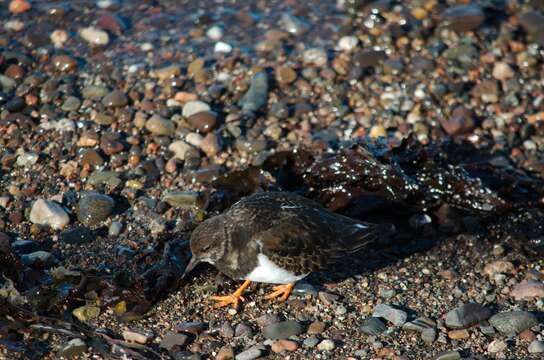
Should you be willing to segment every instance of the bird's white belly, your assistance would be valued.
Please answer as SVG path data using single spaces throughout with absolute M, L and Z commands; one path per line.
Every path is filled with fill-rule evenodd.
M 258 254 L 258 266 L 244 279 L 256 282 L 260 282 L 278 284 L 285 284 L 298 281 L 309 274 L 299 275 L 298 276 L 291 272 L 281 268 L 271 261 L 267 256 L 263 254 Z

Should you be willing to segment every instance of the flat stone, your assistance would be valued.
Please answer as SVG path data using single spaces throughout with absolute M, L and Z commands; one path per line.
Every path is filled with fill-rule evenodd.
M 82 339 L 77 338 L 69 341 L 62 346 L 59 351 L 58 355 L 68 359 L 75 358 L 79 357 L 82 354 L 87 351 L 87 346 Z
M 375 317 L 369 317 L 365 319 L 360 327 L 360 330 L 364 333 L 368 335 L 374 335 L 374 336 L 378 335 L 382 333 L 387 329 L 386 326 L 379 318 Z
M 42 225 L 46 225 L 50 226 L 54 229 L 61 229 L 65 227 L 70 222 L 69 218 L 67 214 L 60 205 L 53 201 L 44 199 L 37 199 L 34 203 L 31 209 L 29 218 L 32 223 Z
M 544 343 L 543 341 L 535 340 L 531 342 L 528 348 L 528 352 L 531 353 L 544 353 Z
M 322 341 L 317 345 L 317 349 L 321 351 L 330 351 L 334 349 L 335 349 L 335 345 L 334 341 L 329 339 L 326 339 Z
M 494 340 L 488 345 L 487 350 L 490 353 L 499 353 L 504 352 L 507 348 L 507 344 L 505 341 L 501 340 Z
M 197 321 L 193 321 L 189 322 L 183 322 L 177 325 L 176 327 L 176 331 L 191 333 L 197 335 L 205 331 L 208 327 L 209 326 L 205 323 Z
M 271 346 L 271 350 L 275 353 L 292 352 L 297 350 L 299 346 L 297 342 L 290 340 L 276 340 Z
M 217 354 L 215 358 L 215 360 L 231 360 L 235 358 L 234 351 L 234 349 L 230 346 L 226 345 L 228 346 L 225 346 L 221 347 Z
M 517 334 L 538 324 L 538 321 L 535 315 L 529 312 L 525 311 L 511 311 L 507 312 L 504 312 L 493 315 L 489 320 L 490 324 L 501 333 L 507 335 L 513 335 Z
M 476 303 L 468 303 L 450 311 L 446 314 L 445 321 L 446 325 L 450 328 L 457 329 L 462 329 L 467 328 L 476 324 L 483 320 L 487 320 L 492 314 L 490 310 L 484 306 Z
M 175 157 L 176 158 L 183 161 L 185 158 L 186 153 L 193 148 L 191 145 L 181 140 L 179 140 L 172 142 L 168 147 L 169 151 L 173 152 Z
M 212 111 L 202 111 L 191 115 L 187 119 L 191 126 L 197 130 L 202 133 L 207 133 L 211 131 L 216 128 L 217 122 L 217 114 Z
M 107 195 L 96 193 L 90 193 L 83 196 L 78 203 L 77 212 L 78 220 L 82 223 L 88 226 L 93 226 L 98 224 L 108 218 L 113 211 L 115 204 L 113 199 Z
M 145 126 L 147 130 L 156 135 L 169 136 L 174 135 L 176 127 L 175 123 L 168 119 L 164 118 L 157 114 L 155 114 L 149 118 L 146 122 Z
M 282 322 L 274 323 L 267 326 L 263 329 L 263 334 L 266 339 L 286 339 L 292 336 L 298 335 L 303 332 L 303 328 L 301 324 L 295 321 L 284 321 Z
M 383 319 L 387 320 L 392 323 L 396 326 L 402 326 L 406 321 L 408 316 L 406 312 L 388 304 L 379 304 L 375 306 L 373 313 L 373 317 L 383 318 Z
M 206 103 L 202 101 L 196 100 L 192 100 L 194 101 L 187 101 L 183 107 L 182 112 L 183 117 L 188 118 L 192 115 L 193 115 L 200 112 L 209 111 L 211 110 L 210 106 Z
M 79 35 L 85 40 L 91 44 L 101 46 L 109 44 L 109 36 L 107 32 L 94 27 L 88 27 L 80 30 Z
M 483 270 L 483 273 L 491 277 L 495 275 L 495 274 L 506 273 L 510 273 L 514 270 L 514 266 L 511 262 L 502 260 L 497 260 L 486 264 Z
M 446 351 L 448 352 L 443 352 L 437 355 L 434 359 L 435 360 L 460 360 L 461 358 L 461 354 L 457 351 Z
M 260 357 L 264 354 L 263 349 L 259 346 L 254 346 L 236 355 L 235 358 L 237 360 L 251 360 L 256 359 Z
M 121 107 L 127 105 L 128 101 L 128 99 L 125 93 L 121 91 L 117 90 L 114 90 L 106 95 L 102 100 L 102 104 L 107 107 Z
M 534 280 L 526 280 L 514 286 L 513 290 L 509 294 L 517 300 L 527 300 L 537 298 L 544 298 L 544 283 Z
M 22 263 L 28 266 L 43 266 L 48 267 L 53 261 L 53 256 L 50 252 L 40 250 L 33 252 L 27 254 L 23 254 L 20 258 Z
M 244 112 L 255 112 L 267 103 L 268 93 L 268 77 L 265 72 L 257 72 L 251 80 L 249 89 L 248 90 L 240 101 L 240 107 L 241 105 Z
M 475 4 L 471 4 L 469 5 L 461 5 L 448 8 L 444 13 L 444 21 L 447 27 L 457 32 L 471 31 L 479 27 L 485 19 L 485 15 L 481 7 Z
M 194 191 L 173 191 L 164 195 L 162 200 L 167 203 L 174 208 L 189 209 L 201 208 L 204 204 L 202 203 L 201 198 L 199 193 Z
M 189 336 L 184 334 L 172 332 L 168 332 L 161 341 L 159 346 L 164 349 L 169 350 L 173 348 L 174 346 L 178 346 L 183 347 L 187 342 L 189 338 Z

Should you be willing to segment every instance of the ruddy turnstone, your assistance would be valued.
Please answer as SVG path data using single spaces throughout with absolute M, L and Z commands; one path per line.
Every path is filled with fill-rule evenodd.
M 213 265 L 221 272 L 233 279 L 246 280 L 233 294 L 225 296 L 213 296 L 212 300 L 219 302 L 214 307 L 221 307 L 232 304 L 236 308 L 243 299 L 242 294 L 252 281 L 275 284 L 274 291 L 264 298 L 270 299 L 278 297 L 283 301 L 287 299 L 295 283 L 314 271 L 319 270 L 349 254 L 360 250 L 380 237 L 392 232 L 392 224 L 369 224 L 332 212 L 314 201 L 289 192 L 259 192 L 240 200 L 224 213 L 204 221 L 192 233 L 190 243 L 192 257 L 185 271 L 185 275 L 201 262 L 206 262 Z

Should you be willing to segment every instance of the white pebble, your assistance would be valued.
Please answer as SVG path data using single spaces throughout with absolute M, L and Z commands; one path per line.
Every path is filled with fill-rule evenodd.
M 107 45 L 109 42 L 109 37 L 108 33 L 102 30 L 98 29 L 94 27 L 88 27 L 80 30 L 79 35 L 85 40 L 90 43 L 94 45 Z
M 69 217 L 60 205 L 52 201 L 43 199 L 39 199 L 35 201 L 31 209 L 30 216 L 30 221 L 35 224 L 48 225 L 55 229 L 61 229 L 66 226 L 69 222 Z
M 343 51 L 347 51 L 348 52 L 352 50 L 357 46 L 358 42 L 358 38 L 354 36 L 344 36 L 339 40 L 338 45 L 339 49 Z
M 223 35 L 223 31 L 222 28 L 216 25 L 209 28 L 206 33 L 206 36 L 211 39 L 217 41 L 221 39 Z
M 190 132 L 192 133 L 187 134 L 185 138 L 185 140 L 187 143 L 196 147 L 200 147 L 201 144 L 203 140 L 203 137 L 199 134 L 195 132 Z
M 147 42 L 142 44 L 141 43 L 140 49 L 143 51 L 147 51 L 145 52 L 153 50 L 154 47 L 152 43 Z
M 335 348 L 335 344 L 334 341 L 327 339 L 326 339 L 322 341 L 317 345 L 318 350 L 323 351 L 329 351 L 334 349 Z
M 25 25 L 22 21 L 18 20 L 9 20 L 11 21 L 6 21 L 4 24 L 4 28 L 9 31 L 12 31 L 16 32 L 20 31 L 24 29 Z
M 321 48 L 311 48 L 307 50 L 306 50 L 303 55 L 304 62 L 308 64 L 312 64 L 318 67 L 319 67 L 323 66 L 327 64 L 327 53 L 325 49 Z
M 38 155 L 34 153 L 29 152 L 27 153 L 23 153 L 18 156 L 16 162 L 17 166 L 22 167 L 26 167 L 30 166 L 34 164 L 38 161 Z
M 225 53 L 230 53 L 232 50 L 233 49 L 231 45 L 227 43 L 220 41 L 216 43 L 214 47 L 214 52 Z
M 50 39 L 56 48 L 58 48 L 62 47 L 64 43 L 68 40 L 68 34 L 65 30 L 59 29 L 57 29 L 52 32 L 50 36 Z
M 201 112 L 210 110 L 210 106 L 206 103 L 202 101 L 196 100 L 192 101 L 190 101 L 186 103 L 183 107 L 182 112 L 183 117 L 187 118 L 192 115 Z

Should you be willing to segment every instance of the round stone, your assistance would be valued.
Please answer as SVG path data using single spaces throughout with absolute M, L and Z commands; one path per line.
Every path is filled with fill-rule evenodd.
M 88 42 L 93 45 L 98 45 L 100 46 L 109 44 L 109 36 L 107 32 L 93 27 L 88 27 L 80 30 L 79 34 L 82 38 Z
M 285 321 L 281 322 L 275 323 L 269 325 L 264 328 L 263 333 L 264 337 L 268 339 L 286 339 L 292 336 L 298 335 L 303 332 L 303 328 L 301 324 L 295 321 Z
M 125 93 L 121 91 L 117 90 L 114 90 L 106 95 L 102 100 L 102 104 L 107 107 L 121 107 L 127 105 L 128 101 L 128 99 Z
M 538 324 L 538 321 L 535 315 L 529 312 L 525 311 L 510 311 L 496 314 L 489 318 L 489 323 L 502 334 L 511 335 L 517 334 Z
M 210 106 L 206 103 L 202 101 L 196 100 L 192 101 L 188 101 L 183 107 L 182 114 L 185 118 L 189 118 L 190 116 L 200 112 L 211 111 Z
M 208 133 L 216 127 L 217 123 L 217 114 L 212 111 L 204 111 L 193 114 L 188 117 L 188 121 L 191 125 L 193 127 L 199 131 L 203 133 Z
M 69 222 L 69 217 L 60 205 L 50 200 L 40 199 L 36 200 L 31 208 L 30 217 L 30 221 L 35 224 L 46 225 L 50 226 L 55 229 L 61 229 L 66 226 Z
M 89 193 L 81 198 L 77 207 L 77 215 L 80 222 L 88 226 L 94 226 L 98 224 L 109 217 L 113 211 L 115 204 L 113 199 L 107 195 L 96 193 Z
M 157 114 L 156 114 L 147 120 L 147 121 L 145 126 L 147 130 L 156 135 L 168 136 L 172 136 L 174 134 L 176 127 L 174 123 L 170 120 L 164 118 Z

